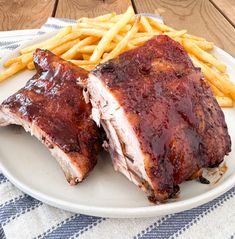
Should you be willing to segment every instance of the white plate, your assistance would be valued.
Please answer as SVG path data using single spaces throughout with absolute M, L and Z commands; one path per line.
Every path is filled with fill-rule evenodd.
M 198 206 L 211 200 L 225 192 L 235 185 L 235 153 L 234 145 L 231 153 L 226 159 L 228 170 L 219 182 L 215 184 L 205 185 L 199 183 L 195 181 L 189 181 L 180 185 L 181 191 L 179 198 L 171 202 L 160 205 L 152 205 L 147 199 L 145 193 L 129 181 L 122 175 L 113 170 L 110 157 L 106 154 L 101 156 L 98 164 L 88 178 L 83 182 L 76 186 L 69 186 L 59 166 L 46 148 L 38 141 L 22 130 L 17 129 L 13 126 L 0 128 L 0 167 L 2 171 L 9 180 L 24 192 L 48 204 L 64 209 L 75 212 L 97 216 L 112 217 L 144 217 L 161 215 L 178 212 Z M 0 84 L 0 102 L 12 94 L 24 85 L 34 72 L 25 70 Z M 235 59 L 220 49 L 216 48 L 215 55 L 228 66 L 228 71 L 235 83 Z M 224 111 L 230 134 L 233 142 L 235 142 L 235 109 L 225 109 Z M 33 40 L 27 44 L 35 43 L 40 40 L 46 39 L 54 33 L 50 33 Z M 11 56 L 8 56 L 0 61 L 0 70 L 2 70 L 2 62 Z M 18 55 L 16 50 L 10 55 L 13 56 Z

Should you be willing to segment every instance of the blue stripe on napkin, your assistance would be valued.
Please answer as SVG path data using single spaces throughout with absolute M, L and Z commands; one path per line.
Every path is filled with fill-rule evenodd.
M 5 182 L 8 181 L 6 177 L 1 173 L 0 174 L 0 184 Z
M 25 213 L 30 211 L 43 204 L 39 201 L 27 195 L 22 196 L 24 197 L 20 197 L 3 206 L 0 211 L 0 222 L 1 222 L 3 226 L 10 222 L 10 221 L 15 219 L 15 218 L 20 216 Z
M 37 238 L 51 239 L 56 238 L 65 238 L 63 239 L 69 238 L 75 234 L 81 233 L 86 230 L 88 230 L 89 227 L 92 227 L 92 224 L 100 222 L 106 219 L 97 217 L 89 216 L 88 216 L 80 214 L 76 214 L 70 218 L 65 220 L 65 223 L 63 223 L 59 226 L 52 229 L 50 233 L 46 233 L 39 236 Z
M 183 231 L 187 229 L 199 220 L 199 216 L 201 217 L 200 218 L 214 210 L 220 205 L 235 195 L 235 188 L 230 189 L 226 194 L 219 197 L 208 203 L 192 209 L 179 213 L 173 215 L 166 220 L 163 221 L 160 225 L 153 228 L 149 231 L 147 227 L 146 232 L 142 232 L 142 235 L 137 235 L 136 238 L 141 239 L 147 239 L 152 238 L 161 239 L 168 238 L 179 231 L 181 229 L 183 229 Z

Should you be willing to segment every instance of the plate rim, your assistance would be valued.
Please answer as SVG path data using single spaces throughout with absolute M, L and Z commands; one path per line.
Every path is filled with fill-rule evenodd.
M 144 217 L 157 216 L 180 212 L 199 206 L 212 200 L 218 197 L 232 188 L 235 184 L 235 174 L 230 176 L 228 179 L 215 187 L 201 194 L 191 198 L 180 201 L 162 204 L 137 207 L 130 208 L 126 207 L 110 207 L 94 206 L 90 206 L 83 204 L 79 204 L 60 199 L 54 197 L 41 192 L 34 189 L 19 180 L 10 172 L 7 169 L 4 165 L 0 159 L 0 168 L 2 173 L 7 177 L 10 182 L 25 193 L 49 205 L 65 210 L 84 214 L 88 215 L 105 217 L 114 218 L 139 218 Z M 53 35 L 55 33 L 59 30 L 55 30 L 38 36 L 29 41 L 23 43 L 17 48 L 10 52 L 0 59 L 0 65 L 2 66 L 3 61 L 4 61 L 16 53 L 20 49 L 24 47 L 33 43 L 34 44 Z M 229 61 L 233 62 L 235 67 L 235 58 L 220 48 L 215 46 L 215 49 L 219 55 L 225 56 Z

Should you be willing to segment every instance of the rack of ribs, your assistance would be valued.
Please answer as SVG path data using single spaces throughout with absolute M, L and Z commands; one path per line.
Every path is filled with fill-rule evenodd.
M 213 167 L 220 164 L 231 149 L 231 143 L 223 113 L 213 95 L 199 68 L 195 67 L 184 49 L 178 43 L 166 36 L 160 35 L 151 39 L 141 46 L 123 53 L 116 58 L 98 66 L 89 75 L 87 86 L 93 108 L 92 113 L 93 119 L 104 128 L 109 141 L 107 146 L 110 152 L 115 170 L 122 172 L 126 177 L 148 193 L 149 199 L 156 203 L 161 202 L 174 197 L 179 189 L 178 185 L 184 181 L 200 176 L 201 169 L 205 167 Z
M 100 142 L 100 132 L 98 128 L 90 117 L 91 113 L 91 105 L 85 103 L 82 89 L 77 83 L 78 79 L 82 80 L 87 78 L 87 72 L 84 70 L 58 57 L 46 50 L 37 49 L 34 55 L 34 62 L 37 72 L 27 83 L 24 87 L 4 101 L 0 106 L 0 126 L 12 124 L 20 125 L 46 145 L 52 154 L 58 161 L 69 183 L 73 185 L 83 180 L 93 168 L 97 161 L 96 156 L 101 147 Z

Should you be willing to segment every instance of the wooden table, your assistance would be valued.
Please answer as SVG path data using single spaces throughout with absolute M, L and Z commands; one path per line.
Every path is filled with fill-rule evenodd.
M 192 34 L 205 37 L 207 40 L 212 41 L 217 45 L 225 50 L 235 57 L 235 0 L 40 0 L 0 0 L 0 30 L 7 30 L 33 28 L 39 28 L 46 20 L 50 16 L 61 18 L 77 18 L 87 16 L 92 17 L 113 11 L 120 13 L 125 11 L 129 5 L 133 5 L 136 13 L 147 12 L 153 13 L 158 12 L 163 16 L 165 23 L 177 29 L 187 29 Z

